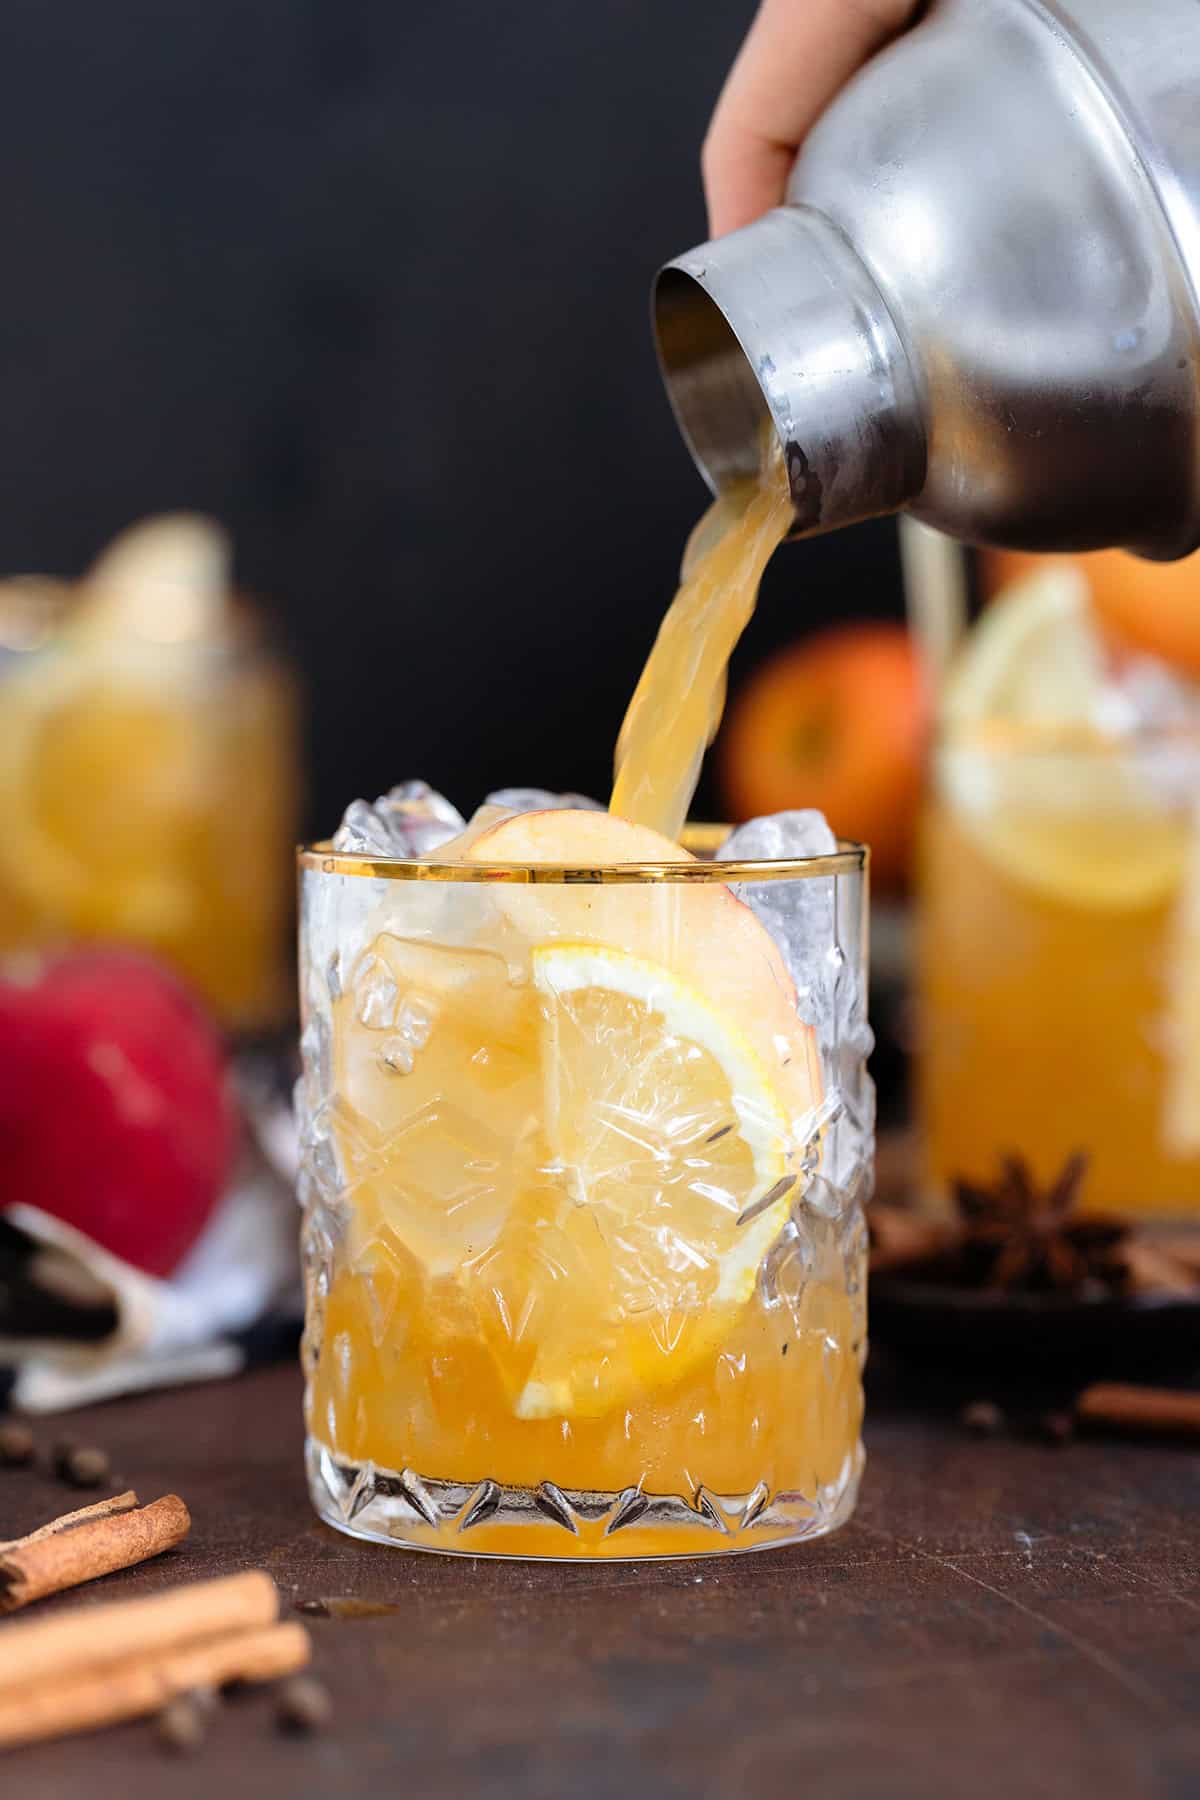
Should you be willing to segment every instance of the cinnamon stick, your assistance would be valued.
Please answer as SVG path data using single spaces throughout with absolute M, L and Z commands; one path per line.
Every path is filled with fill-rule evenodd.
M 191 1528 L 188 1508 L 178 1496 L 170 1495 L 137 1510 L 112 1511 L 71 1524 L 63 1519 L 0 1551 L 0 1613 L 10 1612 L 43 1597 L 149 1559 L 178 1544 Z M 81 1509 L 84 1515 L 94 1509 Z
M 1159 1250 L 1177 1264 L 1181 1265 L 1200 1278 L 1200 1232 L 1194 1230 L 1172 1231 L 1157 1230 L 1154 1234 L 1152 1241 Z
M 47 1537 L 91 1521 L 134 1509 L 139 1504 L 135 1490 L 127 1490 L 122 1493 L 99 1501 L 56 1518 L 20 1538 L 0 1542 L 0 1554 L 40 1541 Z
M 55 1684 L 72 1675 L 133 1657 L 174 1650 L 198 1641 L 268 1626 L 278 1620 L 279 1598 L 275 1583 L 265 1571 L 252 1571 L 227 1577 L 178 1586 L 160 1594 L 124 1602 L 80 1606 L 48 1618 L 16 1623 L 0 1630 L 0 1691 L 42 1680 Z
M 1119 1383 L 1099 1383 L 1086 1388 L 1076 1400 L 1076 1416 L 1081 1425 L 1130 1434 L 1200 1439 L 1200 1393 Z
M 870 1209 L 870 1267 L 873 1274 L 889 1273 L 927 1262 L 949 1247 L 952 1241 L 952 1233 L 944 1223 L 930 1219 L 910 1210 L 886 1204 L 877 1204 Z
M 216 1688 L 231 1680 L 266 1681 L 292 1673 L 310 1661 L 311 1645 L 306 1629 L 295 1621 L 232 1634 L 168 1652 L 134 1656 L 100 1669 L 74 1674 L 59 1682 L 40 1682 L 0 1693 L 0 1749 L 97 1728 L 157 1712 L 177 1695 L 195 1689 Z
M 1153 1239 L 1131 1238 L 1114 1250 L 1113 1261 L 1125 1268 L 1129 1290 L 1135 1293 L 1148 1293 L 1190 1295 L 1200 1287 L 1200 1273 L 1164 1245 Z

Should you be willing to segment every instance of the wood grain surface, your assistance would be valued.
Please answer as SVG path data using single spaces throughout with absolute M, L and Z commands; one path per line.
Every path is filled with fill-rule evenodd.
M 1179 1800 L 1200 1792 L 1200 1456 L 1188 1449 L 1096 1442 L 1055 1446 L 967 1436 L 952 1416 L 929 1415 L 876 1365 L 866 1483 L 858 1517 L 840 1533 L 805 1548 L 701 1562 L 592 1566 L 447 1559 L 356 1544 L 311 1517 L 300 1473 L 299 1376 L 285 1365 L 234 1383 L 120 1402 L 40 1429 L 43 1442 L 67 1432 L 109 1448 L 117 1475 L 146 1498 L 174 1489 L 185 1497 L 196 1521 L 189 1541 L 173 1554 L 45 1604 L 50 1610 L 157 1591 L 167 1582 L 265 1566 L 282 1586 L 286 1607 L 319 1600 L 364 1602 L 356 1616 L 311 1617 L 318 1671 L 336 1701 L 334 1728 L 307 1742 L 278 1737 L 265 1696 L 228 1702 L 196 1757 L 171 1761 L 145 1725 L 17 1753 L 0 1763 L 0 1791 L 28 1800 L 83 1796 L 225 1800 L 271 1793 L 295 1800 L 416 1793 L 424 1800 L 612 1800 L 798 1795 L 830 1800 L 1035 1796 Z M 42 1473 L 0 1470 L 0 1534 L 14 1535 L 64 1507 L 64 1490 Z

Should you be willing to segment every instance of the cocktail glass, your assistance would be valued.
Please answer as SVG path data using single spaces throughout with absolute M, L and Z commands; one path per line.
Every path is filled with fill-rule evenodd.
M 986 727 L 943 744 L 935 756 L 920 864 L 918 958 L 919 1043 L 918 1088 L 930 1183 L 943 1196 L 957 1180 L 986 1186 L 998 1177 L 1005 1157 L 1023 1158 L 1039 1182 L 1049 1184 L 1076 1152 L 1088 1158 L 1080 1202 L 1089 1211 L 1200 1217 L 1200 739 L 1185 730 L 1106 739 L 1082 731 L 1030 724 Z
M 0 953 L 75 941 L 115 941 L 140 946 L 172 963 L 231 1030 L 252 1031 L 280 1024 L 292 1007 L 285 955 L 298 784 L 295 687 L 287 667 L 261 643 L 250 611 L 232 608 L 218 635 L 171 635 L 173 620 L 164 604 L 161 639 L 75 628 L 77 592 L 57 583 L 19 582 L 0 587 Z
M 865 1318 L 865 1203 L 872 1155 L 870 1085 L 865 1073 L 866 854 L 850 846 L 829 857 L 739 864 L 698 861 L 604 867 L 370 860 L 317 848 L 301 853 L 302 1135 L 309 1486 L 318 1514 L 351 1536 L 433 1550 L 562 1558 L 660 1556 L 754 1549 L 825 1533 L 850 1515 L 859 1482 Z

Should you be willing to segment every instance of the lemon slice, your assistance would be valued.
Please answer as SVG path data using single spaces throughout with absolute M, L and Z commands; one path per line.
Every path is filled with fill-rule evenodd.
M 1102 730 L 1107 675 L 1103 643 L 1091 617 L 1086 580 L 1072 564 L 1055 563 L 1008 590 L 988 608 L 949 674 L 942 703 L 942 741 L 937 758 L 938 788 L 963 830 L 1005 875 L 1053 902 L 1091 909 L 1130 910 L 1164 902 L 1181 880 L 1188 833 L 1172 807 L 1138 768 L 1135 746 Z
M 126 529 L 103 551 L 81 584 L 69 630 L 74 639 L 112 643 L 136 641 L 161 644 L 218 644 L 227 633 L 232 556 L 229 535 L 215 522 L 200 515 L 181 513 L 154 516 Z
M 803 1166 L 803 1147 L 793 1140 L 786 1106 L 740 1025 L 670 970 L 642 957 L 602 946 L 560 942 L 532 951 L 533 980 L 543 1004 L 543 1116 L 548 1158 L 543 1183 L 527 1190 L 495 1251 L 471 1272 L 471 1282 L 519 1417 L 594 1416 L 624 1403 L 634 1392 L 675 1382 L 727 1336 L 731 1318 L 752 1296 L 760 1264 L 787 1222 Z
M 943 725 L 952 732 L 993 721 L 1061 727 L 1093 725 L 1105 678 L 1104 647 L 1091 618 L 1088 583 L 1072 564 L 1056 562 L 1006 590 L 985 611 L 953 665 L 946 681 L 941 710 Z
M 796 987 L 773 938 L 754 913 L 724 881 L 623 883 L 599 880 L 547 885 L 503 881 L 488 890 L 519 936 L 531 945 L 559 942 L 622 947 L 672 972 L 686 988 L 704 995 L 721 1016 L 736 1020 L 790 1114 L 793 1137 L 807 1139 L 825 1087 L 814 1030 L 798 1021 Z M 690 865 L 697 860 L 661 834 L 604 812 L 567 810 L 513 815 L 487 829 L 466 851 L 466 860 L 531 865 L 557 861 L 587 872 L 614 865 L 662 862 Z

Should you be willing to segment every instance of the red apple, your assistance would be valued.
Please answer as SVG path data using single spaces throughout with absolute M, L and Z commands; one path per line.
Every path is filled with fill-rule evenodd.
M 199 1236 L 229 1176 L 238 1129 L 225 1056 L 218 1033 L 176 978 L 157 964 L 131 952 L 97 949 L 0 968 L 0 1156 L 4 1204 L 28 1203 L 68 1222 L 108 1251 L 151 1275 L 168 1277 Z

